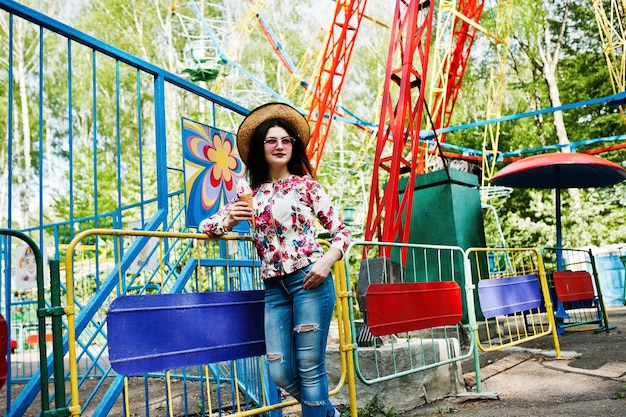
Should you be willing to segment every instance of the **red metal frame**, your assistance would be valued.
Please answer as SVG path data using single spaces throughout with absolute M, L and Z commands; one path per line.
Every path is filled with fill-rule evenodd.
M 376 235 L 380 241 L 389 242 L 393 241 L 408 242 L 411 216 L 406 214 L 412 212 L 413 192 L 405 192 L 400 196 L 399 180 L 402 174 L 407 174 L 405 190 L 413 190 L 415 176 L 425 172 L 425 156 L 430 153 L 438 153 L 439 149 L 429 149 L 419 136 L 421 127 L 428 124 L 435 129 L 446 127 L 450 124 L 453 110 L 467 65 L 477 28 L 469 22 L 477 22 L 482 14 L 484 1 L 468 0 L 459 3 L 453 27 L 452 41 L 455 46 L 451 55 L 446 60 L 436 90 L 441 92 L 433 95 L 432 123 L 424 118 L 425 89 L 431 44 L 434 2 L 405 1 L 398 0 L 396 4 L 380 120 L 368 214 L 365 232 L 365 240 L 373 240 Z M 439 140 L 443 142 L 446 136 L 439 136 Z M 401 63 L 400 67 L 394 67 L 397 62 Z
M 367 0 L 337 0 L 334 19 L 326 44 L 319 75 L 316 80 L 308 119 L 312 126 L 311 139 L 307 148 L 307 154 L 312 163 L 314 171 L 318 169 L 324 147 L 330 131 L 330 126 L 334 117 L 339 96 L 344 82 L 345 76 L 363 16 Z
M 409 173 L 405 189 L 413 190 L 414 176 L 424 173 L 426 154 L 439 151 L 429 149 L 425 143 L 421 142 L 419 134 L 424 122 L 425 87 L 430 53 L 435 2 L 397 0 L 394 15 L 378 134 L 367 221 L 365 229 L 365 238 L 371 240 L 377 235 L 380 241 L 396 241 L 407 242 L 410 230 L 410 216 L 404 215 L 412 211 L 413 192 L 408 192 L 399 197 L 399 182 L 401 175 Z M 311 138 L 306 151 L 314 170 L 318 170 L 333 118 L 338 113 L 336 108 L 367 1 L 363 0 L 337 0 L 334 20 L 326 40 L 325 49 L 319 74 L 315 81 L 308 119 L 312 127 Z M 446 82 L 445 91 L 440 88 L 434 98 L 431 127 L 436 129 L 449 125 L 454 106 L 469 57 L 469 53 L 476 33 L 476 27 L 468 22 L 478 20 L 482 13 L 484 0 L 464 0 L 459 3 L 453 27 L 452 39 L 456 46 L 442 67 L 448 70 L 437 81 L 439 88 Z M 288 68 L 288 64 L 264 28 L 264 32 Z M 386 181 L 383 191 L 380 186 Z
M 409 173 L 405 189 L 412 190 L 414 185 L 414 174 L 423 172 L 426 150 L 420 142 L 419 136 L 425 97 L 424 86 L 426 80 L 432 33 L 434 2 L 423 3 L 417 0 L 407 1 L 397 0 L 394 16 L 380 119 L 368 213 L 364 238 L 371 241 L 376 234 L 380 241 L 391 242 L 399 238 L 403 242 L 408 242 L 409 230 L 408 218 L 403 222 L 404 213 L 411 213 L 413 192 L 404 193 L 401 200 L 399 194 L 399 181 L 401 173 Z M 383 170 L 388 173 L 388 179 L 383 190 L 382 185 L 386 179 L 381 175 Z
M 452 42 L 455 46 L 448 63 L 447 59 L 442 68 L 449 68 L 448 72 L 444 72 L 438 82 L 436 90 L 438 93 L 434 94 L 431 114 L 435 128 L 441 128 L 450 126 L 452 114 L 470 56 L 470 53 L 477 30 L 476 25 L 471 25 L 468 21 L 479 22 L 484 6 L 484 1 L 467 0 L 459 2 L 457 13 L 452 29 Z M 441 88 L 444 81 L 448 79 L 445 94 L 443 94 Z M 439 141 L 445 141 L 445 134 L 439 137 Z M 464 16 L 463 19 L 458 16 Z
M 406 189 L 413 190 L 414 176 L 425 172 L 425 155 L 439 150 L 429 150 L 426 144 L 420 141 L 420 130 L 425 123 L 423 112 L 425 100 L 425 88 L 431 43 L 435 2 L 397 0 L 394 15 L 378 134 L 375 161 L 365 235 L 365 239 L 373 239 L 376 234 L 381 241 L 408 241 L 411 218 L 403 213 L 411 213 L 413 192 L 408 192 L 399 197 L 399 180 L 401 175 L 408 173 Z M 333 118 L 338 113 L 336 108 L 367 1 L 363 0 L 338 0 L 336 6 L 333 24 L 327 38 L 319 74 L 315 81 L 308 119 L 312 127 L 311 139 L 307 148 L 307 154 L 312 163 L 314 171 L 318 170 Z M 476 33 L 476 27 L 467 21 L 478 21 L 482 13 L 484 0 L 466 0 L 459 3 L 453 27 L 452 39 L 456 46 L 442 67 L 448 70 L 437 82 L 441 88 L 446 81 L 445 91 L 438 87 L 431 116 L 434 129 L 448 126 L 469 57 L 469 53 Z M 279 53 L 284 64 L 289 67 L 283 56 Z M 386 184 L 381 194 L 381 185 L 385 180 Z

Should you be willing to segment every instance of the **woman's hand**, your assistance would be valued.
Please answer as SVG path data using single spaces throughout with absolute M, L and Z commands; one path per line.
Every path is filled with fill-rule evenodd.
M 341 259 L 342 255 L 341 251 L 333 247 L 321 258 L 315 262 L 304 279 L 303 284 L 304 289 L 312 289 L 320 285 L 327 278 L 330 273 L 331 269 L 335 262 Z
M 227 221 L 228 223 L 228 227 L 231 231 L 239 221 L 251 221 L 253 217 L 253 210 L 246 202 L 238 201 L 234 203 L 230 208 Z

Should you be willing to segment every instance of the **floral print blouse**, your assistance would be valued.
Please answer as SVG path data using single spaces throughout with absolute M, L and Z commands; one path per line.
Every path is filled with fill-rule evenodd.
M 325 251 L 316 240 L 315 219 L 319 219 L 323 227 L 329 231 L 332 239 L 331 244 L 343 253 L 347 250 L 351 238 L 349 230 L 333 206 L 329 197 L 318 182 L 310 177 L 293 175 L 288 178 L 274 183 L 265 183 L 253 190 L 254 202 L 255 228 L 252 232 L 252 239 L 262 262 L 261 278 L 265 279 L 283 276 L 307 266 L 323 256 Z M 222 209 L 199 224 L 198 230 L 213 237 L 224 235 L 230 231 L 226 228 L 228 213 L 231 203 L 226 204 Z

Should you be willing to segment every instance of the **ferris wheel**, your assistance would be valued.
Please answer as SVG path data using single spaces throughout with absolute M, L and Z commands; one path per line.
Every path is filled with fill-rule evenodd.
M 225 94 L 241 103 L 252 107 L 270 100 L 282 100 L 282 96 L 264 83 L 255 75 L 240 64 L 242 48 L 250 34 L 253 22 L 266 5 L 262 0 L 251 1 L 244 14 L 235 13 L 232 9 L 236 4 L 205 0 L 182 0 L 172 3 L 171 12 L 175 27 L 172 31 L 179 43 L 183 43 L 180 73 L 189 78 L 191 82 L 203 83 L 205 87 L 216 93 Z M 252 81 L 252 86 L 248 81 Z
M 382 107 L 378 125 L 388 127 L 378 130 L 375 149 L 374 173 L 369 208 L 367 238 L 383 233 L 383 239 L 398 235 L 399 227 L 408 228 L 408 223 L 401 226 L 399 222 L 385 225 L 386 233 L 380 229 L 380 219 L 398 219 L 402 208 L 411 202 L 396 203 L 397 183 L 402 172 L 407 171 L 419 174 L 427 171 L 426 159 L 431 155 L 437 154 L 438 150 L 420 140 L 418 133 L 421 127 L 416 125 L 415 136 L 407 139 L 402 132 L 412 132 L 406 130 L 406 120 L 421 120 L 423 108 L 431 106 L 432 111 L 429 128 L 435 130 L 448 125 L 461 82 L 484 3 L 480 1 L 457 2 L 441 2 L 439 16 L 438 31 L 437 37 L 440 41 L 446 32 L 453 37 L 440 45 L 448 45 L 448 49 L 438 47 L 435 76 L 433 76 L 430 100 L 426 97 L 424 88 L 414 88 L 426 83 L 430 45 L 427 41 L 432 36 L 434 4 L 427 6 L 416 0 L 411 2 L 398 1 L 391 20 L 392 44 L 401 60 L 408 58 L 415 64 L 406 75 L 389 66 L 381 95 Z M 313 79 L 308 81 L 302 80 L 302 76 L 261 15 L 264 2 L 250 2 L 250 9 L 239 22 L 240 30 L 234 31 L 235 23 L 227 21 L 228 11 L 219 6 L 188 0 L 174 11 L 186 40 L 184 51 L 185 74 L 193 81 L 205 82 L 215 89 L 232 70 L 255 81 L 255 76 L 239 66 L 237 51 L 226 51 L 224 45 L 235 44 L 227 39 L 235 33 L 239 33 L 239 43 L 250 34 L 250 28 L 257 23 L 282 62 L 307 91 L 306 113 L 312 127 L 312 138 L 307 151 L 316 170 L 319 166 L 332 123 L 335 117 L 349 115 L 355 125 L 365 127 L 371 138 L 376 129 L 339 106 L 339 98 L 361 21 L 365 15 L 366 0 L 337 0 L 332 26 L 326 35 L 325 47 Z M 403 91 L 415 90 L 401 102 L 395 100 L 393 90 L 398 87 Z M 268 96 L 285 101 L 277 92 L 258 82 Z M 378 194 L 381 181 L 386 181 L 388 193 Z M 413 44 L 399 45 L 404 37 L 414 40 Z
M 377 123 L 366 122 L 341 106 L 339 98 L 361 21 L 365 16 L 366 0 L 337 0 L 333 21 L 326 38 L 324 51 L 316 58 L 307 58 L 306 63 L 318 62 L 311 79 L 306 80 L 300 67 L 302 60 L 296 65 L 262 16 L 265 5 L 263 1 L 251 1 L 247 12 L 235 22 L 228 10 L 222 6 L 188 0 L 176 11 L 186 42 L 183 55 L 185 67 L 182 71 L 193 80 L 206 83 L 216 92 L 229 77 L 240 76 L 252 80 L 261 92 L 245 96 L 259 98 L 258 104 L 269 99 L 290 102 L 288 98 L 271 89 L 238 63 L 241 50 L 236 46 L 243 44 L 254 28 L 259 28 L 283 65 L 292 75 L 295 84 L 307 90 L 306 100 L 298 108 L 309 118 L 313 134 L 307 152 L 317 170 L 320 164 L 332 123 L 337 118 L 363 128 L 376 143 L 362 148 L 375 154 L 365 234 L 365 239 L 395 240 L 398 235 L 405 242 L 410 219 L 404 219 L 401 214 L 412 207 L 412 193 L 405 193 L 398 199 L 400 177 L 410 173 L 407 188 L 415 176 L 437 168 L 436 160 L 447 159 L 458 169 L 469 171 L 476 160 L 461 157 L 458 153 L 443 152 L 436 144 L 445 141 L 445 134 L 436 134 L 449 126 L 476 33 L 482 32 L 492 39 L 496 57 L 491 73 L 487 119 L 501 115 L 504 88 L 508 38 L 513 2 L 509 0 L 497 1 L 494 8 L 496 17 L 495 32 L 489 33 L 479 24 L 485 4 L 484 0 L 448 1 L 437 2 L 437 13 L 434 2 L 397 1 L 389 26 L 391 34 L 389 60 L 381 95 L 381 107 Z M 484 186 L 494 171 L 498 153 L 499 123 L 485 125 L 480 174 Z M 484 188 L 480 194 L 483 201 L 503 198 L 510 190 Z M 424 131 L 436 132 L 434 140 L 426 140 L 421 136 Z M 394 62 L 403 62 L 400 68 Z M 235 98 L 238 93 L 229 91 Z
M 182 60 L 183 67 L 181 73 L 187 75 L 192 82 L 199 82 L 210 83 L 219 77 L 229 74 L 228 62 L 221 57 L 221 52 L 218 46 L 229 23 L 220 17 L 225 14 L 222 6 L 215 4 L 207 5 L 214 11 L 212 19 L 204 16 L 202 10 L 206 7 L 203 1 L 199 7 L 193 0 L 184 5 L 174 2 L 171 7 L 171 12 L 173 19 L 177 24 L 176 29 L 185 39 Z M 203 18 L 199 18 L 194 12 L 197 10 Z M 204 26 L 211 29 L 207 32 Z

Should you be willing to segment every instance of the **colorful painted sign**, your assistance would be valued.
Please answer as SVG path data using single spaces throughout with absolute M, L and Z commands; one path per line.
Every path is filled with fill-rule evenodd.
M 186 201 L 186 223 L 188 227 L 197 227 L 203 219 L 215 213 L 236 196 L 235 186 L 238 180 L 245 177 L 245 167 L 236 148 L 235 136 L 231 133 L 208 126 L 188 119 L 182 118 L 182 132 Z M 244 222 L 240 222 L 234 230 L 244 232 L 249 231 L 249 226 Z

